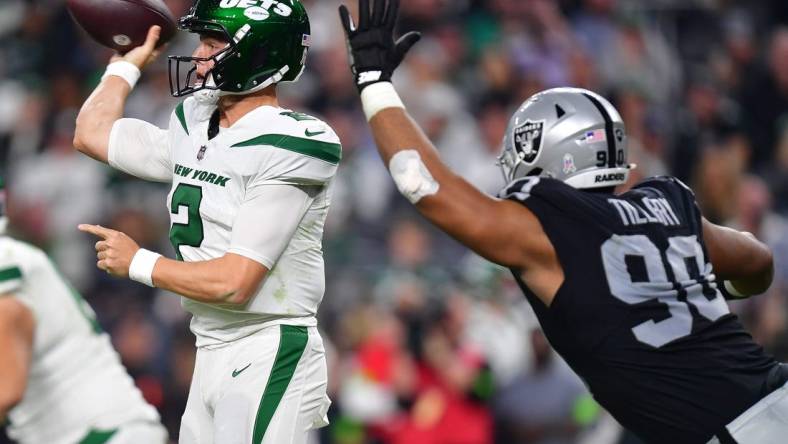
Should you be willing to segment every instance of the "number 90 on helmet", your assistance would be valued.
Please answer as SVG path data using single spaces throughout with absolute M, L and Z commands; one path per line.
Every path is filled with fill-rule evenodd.
M 627 142 L 625 126 L 618 112 L 606 99 L 591 91 L 577 88 L 554 88 L 536 94 L 527 100 L 515 113 L 510 120 L 504 139 L 503 151 L 498 160 L 507 183 L 525 176 L 551 177 L 562 181 L 578 189 L 611 188 L 626 182 L 634 164 L 627 164 Z
M 232 94 L 249 94 L 263 89 L 275 83 L 297 80 L 303 72 L 311 39 L 308 15 L 300 0 L 197 0 L 187 15 L 178 20 L 179 29 L 194 33 L 212 35 L 229 42 L 227 47 L 210 57 L 169 56 L 170 85 L 172 96 L 181 97 L 202 90 L 215 90 L 219 95 Z M 214 61 L 214 67 L 208 72 L 204 81 L 197 82 L 196 63 Z

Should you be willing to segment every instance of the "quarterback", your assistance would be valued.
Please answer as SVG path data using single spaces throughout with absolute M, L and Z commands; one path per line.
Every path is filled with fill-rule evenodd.
M 504 140 L 500 164 L 508 184 L 498 199 L 486 196 L 445 167 L 429 140 L 410 118 L 389 79 L 419 35 L 413 32 L 393 40 L 398 0 L 360 1 L 360 15 L 357 27 L 344 6 L 339 9 L 351 53 L 351 63 L 364 108 L 380 152 L 399 190 L 432 222 L 481 255 L 510 269 L 532 307 L 550 344 L 584 380 L 597 401 L 624 426 L 651 444 L 785 444 L 788 424 L 788 368 L 765 353 L 730 312 L 724 298 L 744 297 L 764 292 L 771 284 L 773 269 L 771 250 L 751 235 L 711 224 L 702 216 L 692 191 L 672 176 L 649 178 L 623 194 L 614 194 L 615 187 L 625 182 L 633 165 L 627 164 L 626 130 L 618 112 L 606 99 L 590 91 L 574 88 L 555 88 L 532 96 L 512 115 Z
M 189 398 L 181 423 L 180 444 L 238 443 L 271 444 L 305 443 L 309 430 L 325 425 L 328 406 L 325 352 L 316 327 L 316 313 L 325 289 L 321 236 L 330 201 L 332 180 L 341 157 L 341 147 L 335 132 L 319 119 L 278 106 L 277 83 L 297 80 L 303 70 L 310 41 L 310 28 L 306 10 L 298 0 L 249 6 L 249 2 L 199 0 L 179 23 L 179 28 L 199 35 L 201 41 L 192 56 L 170 56 L 171 92 L 176 97 L 191 95 L 174 109 L 168 129 L 160 129 L 144 121 L 122 118 L 124 103 L 140 75 L 140 70 L 156 57 L 155 45 L 161 29 L 153 26 L 144 45 L 112 60 L 101 83 L 83 105 L 78 117 L 74 145 L 81 152 L 141 179 L 172 183 L 166 206 L 171 216 L 170 237 L 177 259 L 170 259 L 141 248 L 125 234 L 101 226 L 81 225 L 79 229 L 97 235 L 97 266 L 115 276 L 124 277 L 181 294 L 184 308 L 193 314 L 191 329 L 196 336 L 197 356 Z
M 37 248 L 5 236 L 4 190 L 0 179 L 0 347 L 3 351 L 3 358 L 0 362 L 0 422 L 9 419 L 8 435 L 21 444 L 133 444 L 137 443 L 166 444 L 167 435 L 154 408 L 145 402 L 111 345 L 108 335 L 98 326 L 92 309 L 58 272 L 45 254 Z

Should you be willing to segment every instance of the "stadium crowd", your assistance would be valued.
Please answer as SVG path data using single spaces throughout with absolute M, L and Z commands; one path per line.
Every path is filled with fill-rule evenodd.
M 484 191 L 495 194 L 504 184 L 495 162 L 510 113 L 529 95 L 546 88 L 569 85 L 592 89 L 612 99 L 627 124 L 631 161 L 639 165 L 634 179 L 672 173 L 692 186 L 707 218 L 754 233 L 774 249 L 776 278 L 768 294 L 731 304 L 760 343 L 782 360 L 788 360 L 788 1 L 773 0 L 402 0 L 402 30 L 419 30 L 425 35 L 394 78 L 406 104 L 453 169 Z M 311 17 L 313 44 L 304 78 L 281 88 L 283 105 L 321 116 L 339 133 L 344 151 L 324 240 L 328 286 L 319 316 L 329 353 L 332 424 L 315 439 L 323 444 L 549 444 L 630 442 L 592 400 L 579 379 L 551 351 L 509 273 L 470 254 L 446 236 L 426 225 L 397 193 L 371 141 L 346 62 L 346 49 L 336 11 L 339 0 L 304 0 Z M 71 145 L 77 111 L 102 74 L 111 53 L 90 40 L 72 22 L 62 0 L 3 0 L 0 5 L 0 172 L 8 181 L 12 234 L 44 248 L 95 309 L 99 319 L 147 399 L 156 406 L 175 440 L 195 361 L 193 339 L 178 297 L 125 280 L 113 279 L 95 268 L 92 238 L 75 230 L 78 223 L 97 223 L 123 231 L 146 247 L 173 255 L 168 239 L 167 185 L 145 183 L 123 175 L 76 152 Z M 165 126 L 177 101 L 169 96 L 166 56 L 147 70 L 128 103 L 127 115 Z M 163 53 L 190 55 L 196 39 L 182 34 Z M 165 0 L 177 17 L 189 9 L 190 0 Z

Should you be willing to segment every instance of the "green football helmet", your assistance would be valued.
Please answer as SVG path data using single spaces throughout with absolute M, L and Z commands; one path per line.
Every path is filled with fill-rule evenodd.
M 189 32 L 220 37 L 228 42 L 228 47 L 210 57 L 169 56 L 170 84 L 172 96 L 181 97 L 203 90 L 213 96 L 232 94 L 242 95 L 255 92 L 273 84 L 286 81 L 296 81 L 303 72 L 311 37 L 309 20 L 305 9 L 299 0 L 197 0 L 188 14 L 179 20 L 179 28 Z M 214 66 L 202 81 L 196 76 L 197 62 L 214 61 Z M 188 71 L 181 68 L 184 63 L 189 65 Z

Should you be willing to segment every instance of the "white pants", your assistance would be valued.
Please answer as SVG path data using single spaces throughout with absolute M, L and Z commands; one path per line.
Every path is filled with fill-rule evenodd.
M 324 345 L 316 328 L 275 325 L 230 344 L 214 348 L 199 348 L 197 352 L 194 374 L 186 407 L 181 423 L 179 444 L 306 444 L 309 430 L 327 425 L 326 413 L 330 404 L 327 394 L 327 372 Z
M 166 430 L 162 425 L 154 423 L 137 423 L 121 427 L 116 434 L 114 434 L 107 444 L 137 444 L 141 443 L 160 444 L 166 444 L 168 441 L 168 435 Z
M 758 402 L 726 426 L 731 435 L 738 444 L 784 444 L 788 442 L 788 383 Z M 719 439 L 715 437 L 707 444 L 720 444 Z
M 113 430 L 108 431 L 94 430 L 88 433 L 79 443 L 125 444 L 138 444 L 142 443 L 157 444 L 166 444 L 168 441 L 168 435 L 166 429 L 160 424 L 156 422 L 136 422 L 123 425 Z

